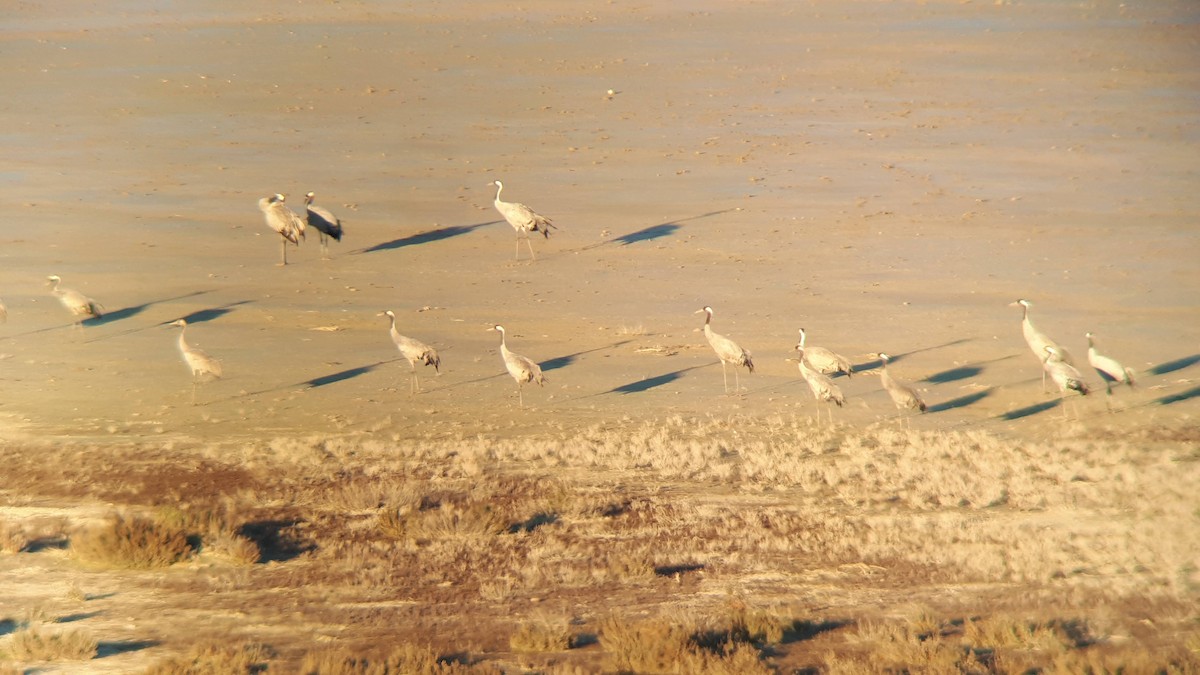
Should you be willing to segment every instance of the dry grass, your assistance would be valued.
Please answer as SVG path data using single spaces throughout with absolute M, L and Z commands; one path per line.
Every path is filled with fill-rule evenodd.
M 499 675 L 502 671 L 489 664 L 466 664 L 453 659 L 439 657 L 431 648 L 404 644 L 381 656 L 369 656 L 343 649 L 327 649 L 310 652 L 304 656 L 299 672 L 303 675 Z
M 25 627 L 13 633 L 6 642 L 5 650 L 10 657 L 20 661 L 60 661 L 65 660 L 78 661 L 89 660 L 96 656 L 99 642 L 88 632 L 81 629 L 58 629 L 54 627 L 38 623 Z
M 269 669 L 269 664 L 275 653 L 267 646 L 255 643 L 244 643 L 235 645 L 213 644 L 206 644 L 195 647 L 187 655 L 175 657 L 158 662 L 145 671 L 144 675 L 235 675 L 265 672 Z
M 86 529 L 71 539 L 71 549 L 78 559 L 88 564 L 105 567 L 125 569 L 149 569 L 165 567 L 186 559 L 193 551 L 185 531 L 175 526 L 165 525 L 155 520 L 138 516 L 127 516 L 118 514 L 111 517 L 107 524 Z
M 216 627 L 272 644 L 281 654 L 261 657 L 273 671 L 295 672 L 314 638 L 340 647 L 308 654 L 308 663 L 329 672 L 387 672 L 400 657 L 356 645 L 433 644 L 433 668 L 479 672 L 492 666 L 536 672 L 674 670 L 678 672 L 1067 672 L 1094 668 L 1194 673 L 1197 593 L 1196 449 L 1177 445 L 1145 446 L 1077 437 L 1033 442 L 951 432 L 938 435 L 883 429 L 815 429 L 806 418 L 676 418 L 522 436 L 409 439 L 291 439 L 240 454 L 200 448 L 206 472 L 242 481 L 179 500 L 176 479 L 130 492 L 130 513 L 155 509 L 156 519 L 121 518 L 75 537 L 72 548 L 116 551 L 105 567 L 133 568 L 128 550 L 166 551 L 152 565 L 188 557 L 196 545 L 202 555 L 184 574 L 124 576 L 120 584 L 145 588 L 184 607 L 205 607 Z M 44 453 L 13 453 L 9 483 L 46 489 Z M 273 633 L 280 607 L 311 636 Z M 120 453 L 94 449 L 91 468 L 120 465 Z M 90 479 L 88 496 L 114 499 L 115 490 Z M 85 586 L 106 597 L 111 585 L 100 576 Z M 156 461 L 165 468 L 187 453 L 177 450 Z M 4 561 L 18 566 L 36 556 L 23 554 Z M 812 618 L 816 606 L 834 618 Z
M 14 554 L 24 551 L 30 542 L 29 537 L 20 523 L 11 522 L 6 519 L 0 519 L 0 553 L 7 554 Z
M 575 637 L 569 620 L 543 616 L 521 623 L 511 637 L 509 643 L 513 650 L 519 652 L 557 652 L 571 649 L 575 643 Z

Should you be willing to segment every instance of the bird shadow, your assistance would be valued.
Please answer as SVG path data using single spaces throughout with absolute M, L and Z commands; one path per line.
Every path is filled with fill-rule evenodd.
M 301 382 L 296 386 L 306 386 L 312 388 L 317 388 L 345 381 L 362 375 L 368 373 L 386 363 L 386 361 L 382 361 L 371 364 L 347 369 L 326 375 L 320 376 Z
M 253 302 L 249 300 L 241 300 L 218 307 L 199 310 L 180 317 L 190 324 L 202 323 L 214 320 L 231 312 L 238 306 Z M 160 325 L 166 325 L 172 322 L 164 322 Z
M 184 299 L 213 292 L 210 290 L 193 291 L 193 292 L 169 298 L 154 300 L 138 305 L 123 308 L 109 312 L 105 312 L 102 316 L 88 318 L 82 322 L 84 326 L 99 326 L 117 322 L 140 314 L 148 308 L 155 305 Z
M 503 222 L 498 220 L 463 226 L 458 225 L 438 228 L 421 232 L 415 234 L 385 242 L 351 252 L 355 255 L 388 250 L 392 250 L 405 247 L 430 243 L 469 233 L 475 229 Z
M 550 371 L 560 369 L 572 364 L 582 356 L 591 353 L 615 348 L 629 343 L 632 340 L 622 340 L 611 344 L 558 357 L 553 358 L 543 361 L 538 364 L 543 371 Z
M 1173 394 L 1166 395 L 1153 400 L 1159 405 L 1169 405 L 1191 399 L 1200 396 L 1200 384 L 1184 391 Z
M 649 226 L 611 239 L 607 239 L 584 247 L 579 250 L 587 250 L 610 244 L 617 243 L 623 246 L 670 236 L 682 228 L 681 223 L 715 216 L 737 210 L 732 208 L 709 212 Z
M 889 362 L 893 364 L 900 362 L 907 357 L 918 353 L 940 349 L 957 345 L 973 341 L 976 338 L 962 338 L 933 346 L 920 348 L 905 352 L 886 352 L 889 357 Z M 882 362 L 877 356 L 873 360 L 861 363 L 853 364 L 854 372 L 874 370 L 882 367 Z
M 679 379 L 688 371 L 701 367 L 702 366 L 693 366 L 681 369 L 656 376 L 642 379 L 622 385 L 616 387 L 605 392 L 607 394 L 622 394 L 641 393 L 660 386 L 666 385 Z
M 683 227 L 674 223 L 665 223 L 648 227 L 616 237 L 611 241 L 620 243 L 622 246 L 669 236 Z
M 1200 353 L 1188 356 L 1156 365 L 1145 370 L 1146 374 L 1161 375 L 1173 372 L 1187 368 L 1195 364 L 1200 361 Z
M 931 413 L 941 412 L 945 411 L 969 406 L 991 395 L 993 391 L 992 387 L 987 389 L 969 394 L 928 406 L 926 412 Z
M 985 369 L 981 366 L 964 366 L 950 369 L 936 373 L 924 378 L 924 381 L 935 384 L 947 383 L 978 376 Z
M 1062 399 L 1055 399 L 1048 401 L 1042 402 L 1000 414 L 998 418 L 1009 421 L 1025 418 L 1057 407 L 1062 404 Z

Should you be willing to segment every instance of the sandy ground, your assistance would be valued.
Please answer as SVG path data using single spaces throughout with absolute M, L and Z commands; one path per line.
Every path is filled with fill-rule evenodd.
M 148 0 L 17 4 L 0 12 L 0 119 L 7 160 L 0 177 L 0 293 L 9 315 L 0 328 L 0 435 L 6 439 L 253 443 L 296 434 L 349 434 L 381 437 L 534 434 L 551 427 L 675 415 L 812 414 L 813 402 L 789 358 L 799 329 L 870 371 L 880 350 L 896 355 L 892 373 L 917 385 L 932 409 L 913 426 L 1044 438 L 1063 433 L 1063 408 L 1041 389 L 1039 367 L 1022 339 L 1017 298 L 1031 299 L 1036 324 L 1070 349 L 1099 395 L 1075 401 L 1072 425 L 1095 429 L 1192 426 L 1200 409 L 1200 196 L 1199 11 L 1192 3 L 692 2 L 683 10 L 649 2 L 204 2 L 171 12 Z M 347 235 L 324 261 L 312 235 L 279 267 L 279 242 L 255 208 L 259 197 L 282 191 L 300 212 L 308 189 L 343 220 Z M 505 196 L 550 216 L 561 228 L 514 262 L 514 233 L 491 206 L 496 178 L 505 181 Z M 720 368 L 700 332 L 703 305 L 715 308 L 714 328 L 752 350 L 757 371 L 740 375 L 741 395 L 724 396 Z M 837 422 L 866 427 L 896 414 L 875 375 L 838 379 L 849 401 Z M 389 341 L 384 309 L 396 311 L 400 330 L 438 348 L 444 372 L 421 371 L 422 394 L 409 396 L 408 369 Z M 1096 332 L 1103 350 L 1139 372 L 1139 390 L 1118 392 L 1108 416 L 1099 378 L 1085 365 L 1085 331 Z M 197 407 L 168 322 L 189 317 L 188 340 L 223 361 L 226 378 L 201 387 Z M 526 390 L 523 410 L 500 360 L 495 322 L 507 326 L 509 347 L 542 363 L 549 384 Z M 49 273 L 103 304 L 108 316 L 78 329 L 44 285 Z

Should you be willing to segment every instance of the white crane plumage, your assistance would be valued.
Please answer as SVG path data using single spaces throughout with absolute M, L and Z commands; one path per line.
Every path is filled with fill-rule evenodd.
M 2 299 L 0 299 L 0 323 L 6 323 L 8 316 L 8 312 L 7 308 Z
M 896 407 L 903 412 L 910 410 L 916 410 L 922 412 L 926 412 L 927 406 L 917 390 L 912 386 L 892 378 L 887 366 L 891 358 L 887 353 L 879 353 L 878 357 L 882 363 L 880 370 L 881 383 Z
M 843 356 L 823 347 L 806 345 L 806 332 L 804 328 L 799 328 L 800 339 L 799 347 L 804 353 L 810 365 L 825 375 L 831 375 L 838 372 L 842 372 L 848 377 L 852 377 L 853 367 L 849 360 Z
M 807 384 L 814 396 L 814 402 L 817 407 L 817 419 L 819 427 L 821 421 L 820 402 L 832 403 L 839 407 L 845 406 L 845 399 L 840 389 L 832 380 L 809 361 L 807 350 L 799 343 L 795 348 L 799 354 L 798 363 L 800 374 Z M 830 425 L 833 424 L 833 412 L 831 406 L 829 412 Z
M 316 192 L 310 191 L 306 195 L 306 217 L 307 225 L 317 230 L 319 234 L 320 245 L 323 259 L 329 259 L 327 241 L 330 237 L 339 242 L 343 235 L 343 229 L 340 220 L 329 211 L 313 204 Z
M 91 318 L 99 318 L 103 316 L 103 306 L 92 299 L 75 290 L 60 288 L 61 278 L 56 275 L 51 275 L 46 278 L 51 288 L 51 294 L 58 298 L 61 304 L 77 318 L 76 326 L 81 326 L 84 319 Z
M 1025 299 L 1019 299 L 1011 304 L 1023 307 L 1022 331 L 1025 341 L 1039 362 L 1044 362 L 1046 347 L 1053 347 L 1059 352 L 1062 361 L 1070 365 L 1074 365 L 1074 361 L 1068 352 L 1057 343 L 1039 330 L 1033 325 L 1029 317 L 1029 310 L 1032 303 Z M 1043 370 L 1043 391 L 1045 391 L 1045 380 L 1046 372 Z
M 557 228 L 550 219 L 537 213 L 523 203 L 501 201 L 500 196 L 504 184 L 499 180 L 495 180 L 488 185 L 494 185 L 497 189 L 494 205 L 497 210 L 514 229 L 517 235 L 515 254 L 515 258 L 519 260 L 519 242 L 524 237 L 530 252 L 532 261 L 536 259 L 530 240 L 529 232 L 541 232 L 545 238 L 549 238 L 550 228 Z
M 301 238 L 305 238 L 305 221 L 301 218 L 285 204 L 286 197 L 279 193 L 259 199 L 258 205 L 264 216 L 266 223 L 270 228 L 281 236 L 281 265 L 287 265 L 286 251 L 288 242 L 298 245 Z
M 1112 388 L 1114 384 L 1124 384 L 1132 389 L 1135 385 L 1134 372 L 1131 368 L 1125 367 L 1113 358 L 1100 354 L 1094 346 L 1095 335 L 1089 331 L 1086 335 L 1088 342 L 1088 362 L 1097 372 L 1105 383 L 1107 396 L 1112 396 Z M 1111 401 L 1106 400 L 1111 410 Z
M 1090 390 L 1081 373 L 1071 364 L 1063 360 L 1061 351 L 1056 346 L 1045 346 L 1045 357 L 1043 361 L 1043 369 L 1057 385 L 1062 393 L 1064 402 L 1069 391 L 1076 391 L 1082 396 L 1088 395 Z M 1063 410 L 1065 420 L 1067 414 L 1066 406 Z
M 223 373 L 221 363 L 200 349 L 189 345 L 185 338 L 187 323 L 185 319 L 178 319 L 169 325 L 180 328 L 177 344 L 182 357 L 192 374 L 193 389 L 192 394 L 192 405 L 196 404 L 196 394 L 198 383 L 211 381 L 222 377 Z
M 541 386 L 545 384 L 546 380 L 539 365 L 527 357 L 512 352 L 507 348 L 505 328 L 500 325 L 495 325 L 489 330 L 498 331 L 501 335 L 501 341 L 500 352 L 509 375 L 517 382 L 520 405 L 523 409 L 523 383 L 532 382 Z
M 722 366 L 724 384 L 726 393 L 728 393 L 726 364 L 732 364 L 735 369 L 735 391 L 740 391 L 739 368 L 745 366 L 751 374 L 755 371 L 750 351 L 744 349 L 731 339 L 712 331 L 710 324 L 714 312 L 710 306 L 705 306 L 694 313 L 705 313 L 706 317 L 703 332 L 712 349 L 716 352 Z
M 389 317 L 391 323 L 389 332 L 392 340 L 399 352 L 410 364 L 411 371 L 410 386 L 410 394 L 420 390 L 419 380 L 416 369 L 417 362 L 427 366 L 432 365 L 440 376 L 440 358 L 435 349 L 420 341 L 400 334 L 396 328 L 396 316 L 390 309 L 380 314 Z

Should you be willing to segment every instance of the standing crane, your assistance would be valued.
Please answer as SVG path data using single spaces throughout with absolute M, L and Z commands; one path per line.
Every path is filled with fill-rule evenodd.
M 907 410 L 917 410 L 924 413 L 928 407 L 916 389 L 912 386 L 894 379 L 889 372 L 887 366 L 891 357 L 885 353 L 879 353 L 878 357 L 882 363 L 880 370 L 881 383 L 889 395 L 897 409 L 903 412 Z M 906 414 L 905 418 L 906 422 L 911 423 Z
M 505 328 L 500 325 L 494 325 L 490 330 L 498 331 L 501 335 L 501 343 L 500 352 L 509 375 L 517 382 L 520 405 L 523 409 L 523 383 L 532 382 L 542 386 L 546 381 L 539 366 L 529 358 L 512 352 L 506 347 L 506 339 Z
M 1054 347 L 1060 354 L 1062 361 L 1070 365 L 1074 365 L 1074 361 L 1067 351 L 1033 325 L 1029 317 L 1029 309 L 1032 303 L 1024 299 L 1019 299 L 1011 305 L 1018 305 L 1023 307 L 1023 314 L 1022 325 L 1023 335 L 1029 347 L 1039 362 L 1044 362 L 1046 347 Z M 1046 372 L 1043 370 L 1042 385 L 1045 393 Z
M 313 205 L 316 192 L 310 191 L 306 195 L 306 217 L 307 225 L 317 230 L 320 236 L 320 245 L 323 259 L 329 259 L 327 241 L 330 237 L 340 242 L 343 233 L 343 229 L 340 220 L 330 212 L 322 207 Z
M 1112 406 L 1111 401 L 1113 384 L 1124 384 L 1132 389 L 1135 385 L 1133 369 L 1125 367 L 1113 358 L 1100 354 L 1096 349 L 1094 343 L 1095 335 L 1089 331 L 1086 335 L 1088 342 L 1088 362 L 1097 372 L 1105 383 L 1106 389 L 1106 402 L 1111 412 Z
M 710 306 L 705 306 L 694 313 L 705 313 L 706 317 L 703 332 L 710 345 L 719 357 L 722 367 L 725 391 L 728 395 L 726 364 L 732 364 L 735 369 L 735 390 L 740 392 L 740 382 L 738 378 L 738 367 L 746 367 L 751 374 L 755 371 L 750 351 L 744 349 L 731 339 L 712 331 L 710 324 L 714 312 Z
M 494 205 L 497 210 L 514 229 L 517 235 L 515 254 L 515 259 L 519 259 L 519 242 L 524 237 L 530 252 L 532 261 L 536 259 L 530 240 L 530 232 L 541 232 L 545 238 L 549 238 L 550 228 L 556 228 L 550 219 L 535 212 L 525 204 L 513 202 L 503 202 L 500 197 L 503 187 L 501 180 L 496 180 L 489 184 L 497 187 Z
M 848 378 L 852 376 L 853 368 L 848 359 L 826 348 L 817 346 L 806 346 L 806 332 L 804 328 L 799 328 L 800 337 L 799 348 L 807 358 L 810 365 L 825 375 L 831 375 L 842 371 Z
M 840 389 L 830 378 L 809 362 L 807 351 L 802 344 L 798 344 L 795 349 L 799 354 L 798 364 L 801 375 L 814 395 L 814 402 L 817 407 L 817 419 L 819 427 L 821 421 L 820 402 L 832 403 L 840 407 L 844 406 L 845 399 Z M 831 427 L 833 423 L 833 412 L 830 406 L 829 416 Z
M 286 197 L 279 193 L 259 199 L 258 206 L 263 213 L 267 225 L 281 236 L 282 246 L 281 253 L 282 257 L 280 265 L 287 265 L 286 250 L 289 242 L 295 245 L 299 244 L 300 239 L 305 237 L 305 222 L 285 204 Z
M 435 373 L 440 374 L 440 358 L 436 350 L 420 341 L 400 334 L 396 328 L 396 316 L 390 309 L 380 315 L 389 317 L 391 324 L 389 333 L 393 342 L 400 353 L 410 364 L 411 371 L 410 384 L 410 395 L 420 390 L 419 380 L 415 366 L 419 362 L 427 366 L 432 365 L 435 369 Z
M 82 326 L 82 321 L 88 318 L 100 318 L 103 314 L 103 306 L 92 299 L 75 290 L 60 288 L 61 278 L 55 274 L 47 277 L 48 285 L 52 287 L 50 292 L 53 296 L 57 297 L 62 305 L 76 317 L 76 326 Z
M 1063 359 L 1059 348 L 1052 346 L 1045 346 L 1045 357 L 1043 361 L 1043 368 L 1059 388 L 1063 395 L 1064 404 L 1068 391 L 1077 391 L 1082 397 L 1090 394 L 1090 389 L 1084 380 L 1082 375 L 1074 366 Z M 1063 406 L 1064 420 L 1067 416 L 1067 408 Z
M 186 320 L 181 318 L 171 323 L 170 326 L 181 328 L 178 338 L 178 348 L 185 363 L 191 371 L 193 384 L 192 399 L 192 405 L 196 405 L 196 395 L 198 383 L 211 381 L 222 377 L 223 372 L 220 362 L 203 351 L 188 344 L 185 338 L 187 324 Z

